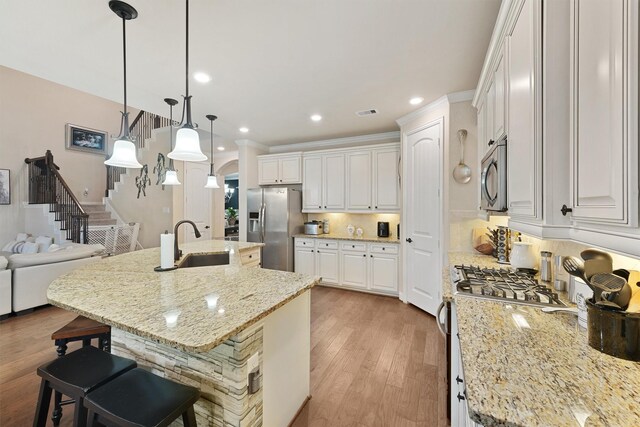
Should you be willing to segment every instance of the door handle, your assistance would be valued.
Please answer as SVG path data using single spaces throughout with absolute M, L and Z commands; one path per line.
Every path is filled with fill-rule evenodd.
M 441 312 L 446 306 L 444 302 L 441 302 L 437 310 L 436 315 L 436 321 L 438 329 L 443 336 L 446 337 L 447 333 L 445 329 L 446 325 L 442 323 L 440 323 L 440 314 Z
M 261 242 L 264 243 L 265 229 L 264 231 L 265 225 L 265 224 L 266 205 L 262 204 L 261 208 L 260 219 L 260 228 Z
M 414 241 L 410 238 L 406 238 L 406 242 L 411 243 Z

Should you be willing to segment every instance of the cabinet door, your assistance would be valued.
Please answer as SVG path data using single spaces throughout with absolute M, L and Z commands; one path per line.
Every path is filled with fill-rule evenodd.
M 541 172 L 541 148 L 540 133 L 537 125 L 538 85 L 536 68 L 537 36 L 536 11 L 537 0 L 525 0 L 513 29 L 506 42 L 508 50 L 507 59 L 509 63 L 508 70 L 508 106 L 509 132 L 507 145 L 508 171 L 507 175 L 508 197 L 508 210 L 510 215 L 528 219 L 538 219 L 540 205 L 542 181 Z
M 298 184 L 302 182 L 301 159 L 300 157 L 293 157 L 291 158 L 282 158 L 279 162 L 279 182 L 283 184 Z
M 354 211 L 372 211 L 372 177 L 371 168 L 372 164 L 370 151 L 347 153 L 347 210 Z
M 302 188 L 303 188 L 303 210 L 308 211 L 317 211 L 322 209 L 322 196 L 323 192 L 322 183 L 322 156 L 317 156 L 309 157 L 305 156 L 303 159 L 303 176 L 304 176 Z
M 494 74 L 495 95 L 494 112 L 493 117 L 494 121 L 493 128 L 493 139 L 496 141 L 505 134 L 505 111 L 506 113 L 505 104 L 506 100 L 505 93 L 505 64 L 504 55 L 501 53 L 498 58 L 498 62 Z M 504 52 L 504 48 L 503 46 L 502 52 Z
M 314 276 L 316 275 L 315 264 L 315 250 L 307 248 L 296 248 L 295 252 L 294 269 L 296 273 L 306 274 L 309 275 Z
M 258 159 L 258 167 L 259 185 L 271 185 L 279 183 L 279 159 Z
M 396 211 L 400 210 L 399 166 L 400 156 L 400 149 L 390 149 L 388 150 L 377 150 L 373 152 L 374 160 L 374 180 L 373 184 L 374 198 L 374 209 L 385 211 Z
M 328 154 L 323 156 L 323 208 L 327 210 L 345 210 L 345 158 L 344 154 Z
M 372 254 L 370 256 L 370 289 L 387 292 L 398 292 L 398 258 L 395 256 Z
M 317 267 L 317 274 L 321 277 L 323 282 L 335 284 L 339 284 L 339 260 L 338 251 L 326 250 L 317 249 L 316 253 Z
M 485 123 L 486 127 L 485 131 L 488 138 L 487 143 L 490 141 L 495 141 L 494 136 L 494 123 L 495 101 L 495 80 L 492 80 L 486 94 L 486 121 Z
M 367 288 L 367 257 L 366 253 L 356 252 L 342 252 L 341 260 L 342 272 L 341 284 L 354 287 L 365 289 Z
M 572 102 L 572 191 L 573 217 L 578 219 L 624 223 L 628 220 L 627 209 L 626 185 L 639 185 L 628 182 L 629 176 L 627 161 L 633 151 L 629 151 L 630 141 L 637 141 L 637 134 L 630 140 L 626 121 L 637 122 L 637 110 L 630 109 L 626 97 L 637 97 L 637 93 L 627 93 L 626 82 L 638 77 L 629 74 L 630 57 L 626 50 L 629 45 L 628 28 L 629 11 L 625 12 L 627 2 L 622 0 L 595 1 L 573 1 L 572 68 L 573 97 Z

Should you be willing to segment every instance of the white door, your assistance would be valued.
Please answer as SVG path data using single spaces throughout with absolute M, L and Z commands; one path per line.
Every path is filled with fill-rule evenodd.
M 211 240 L 211 208 L 212 192 L 217 190 L 208 189 L 204 188 L 209 171 L 209 164 L 205 163 L 184 162 L 184 219 L 193 221 L 196 225 L 201 234 L 200 240 Z M 179 234 L 184 233 L 186 243 L 197 240 L 193 229 L 189 224 L 180 226 Z
M 329 210 L 344 210 L 345 206 L 345 158 L 344 154 L 328 154 L 323 157 L 323 208 Z
M 299 155 L 295 157 L 287 158 L 282 158 L 279 163 L 279 183 L 286 184 L 298 184 L 302 182 L 301 163 L 301 159 Z
M 370 212 L 372 209 L 372 194 L 371 151 L 360 151 L 347 154 L 347 210 L 354 211 L 365 211 Z
M 370 277 L 371 289 L 380 291 L 397 293 L 398 289 L 398 257 L 394 255 L 390 255 L 370 254 Z
M 271 185 L 279 183 L 279 173 L 280 163 L 278 159 L 258 159 L 258 167 L 259 185 Z
M 323 182 L 322 177 L 322 156 L 317 156 L 309 157 L 305 156 L 303 159 L 303 211 L 317 211 L 322 209 Z
M 317 261 L 317 275 L 321 276 L 323 282 L 334 284 L 339 283 L 339 259 L 338 252 L 334 250 L 329 250 L 317 249 L 316 259 Z
M 374 160 L 374 181 L 373 185 L 374 193 L 374 209 L 380 211 L 400 211 L 400 206 L 399 169 L 400 153 L 399 149 L 391 149 L 377 150 L 373 152 Z
M 306 274 L 309 275 L 314 276 L 316 275 L 315 268 L 315 253 L 314 249 L 306 248 L 296 248 L 295 252 L 294 269 L 296 273 Z
M 441 178 L 441 143 L 442 121 L 437 121 L 420 130 L 408 134 L 405 138 L 405 180 L 406 195 L 404 199 L 405 227 L 403 247 L 405 267 L 405 279 L 408 302 L 435 316 L 440 301 L 440 295 L 442 275 L 442 264 L 440 250 L 442 201 L 440 196 L 442 183 Z
M 354 287 L 365 289 L 367 288 L 367 257 L 366 253 L 356 252 L 342 252 L 341 258 L 342 264 L 342 275 L 341 284 Z

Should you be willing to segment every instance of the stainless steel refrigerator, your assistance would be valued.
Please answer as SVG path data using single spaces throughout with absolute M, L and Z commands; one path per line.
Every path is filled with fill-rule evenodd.
M 261 257 L 263 268 L 285 271 L 294 271 L 294 250 L 293 235 L 303 232 L 304 221 L 301 209 L 301 187 L 266 187 L 247 190 L 248 211 L 247 216 L 248 220 L 247 241 L 265 243 Z

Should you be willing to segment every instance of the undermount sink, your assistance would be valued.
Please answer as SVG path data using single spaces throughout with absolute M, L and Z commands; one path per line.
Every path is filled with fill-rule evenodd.
M 229 265 L 229 252 L 224 253 L 198 254 L 189 254 L 179 263 L 178 268 L 182 268 L 199 267 L 206 266 Z

